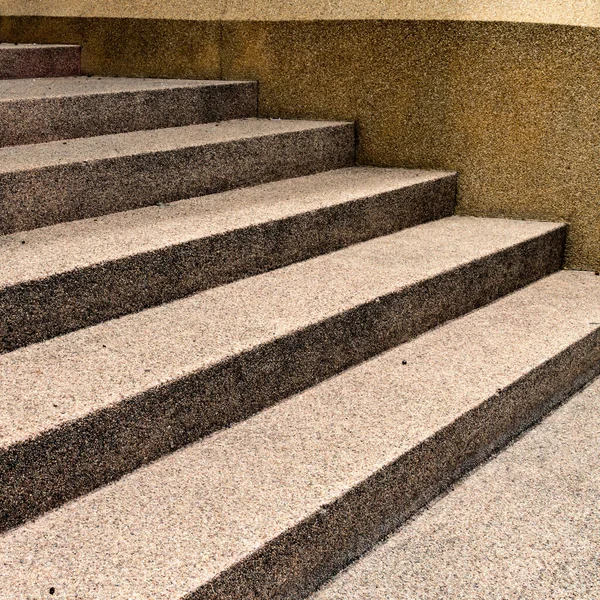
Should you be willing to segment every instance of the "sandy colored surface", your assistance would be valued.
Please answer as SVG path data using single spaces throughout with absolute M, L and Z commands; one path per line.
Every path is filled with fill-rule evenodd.
M 215 80 L 206 80 L 202 81 L 186 80 L 136 78 L 76 77 L 64 77 L 62 78 L 38 79 L 22 79 L 14 81 L 0 81 L 0 102 L 13 101 L 24 101 L 109 94 L 195 87 L 201 88 L 206 87 L 235 85 L 235 82 L 230 82 Z
M 260 114 L 271 117 L 354 120 L 358 126 L 358 162 L 380 166 L 449 170 L 459 172 L 459 211 L 463 214 L 569 222 L 567 267 L 600 271 L 600 215 L 599 134 L 600 73 L 589 66 L 600 63 L 600 29 L 563 26 L 476 22 L 338 21 L 304 22 L 226 22 L 137 19 L 34 18 L 0 18 L 0 38 L 13 41 L 84 42 L 83 65 L 86 72 L 109 75 L 242 79 L 259 80 Z
M 195 125 L 101 136 L 88 139 L 78 139 L 65 142 L 59 141 L 0 149 L 0 175 L 47 168 L 75 163 L 92 163 L 104 160 L 140 155 L 171 151 L 199 146 L 208 146 L 245 139 L 265 137 L 316 129 L 326 129 L 336 125 L 341 126 L 347 124 L 318 121 L 311 121 L 268 119 L 243 119 L 224 123 Z
M 416 186 L 427 190 L 427 184 L 453 176 L 443 172 L 363 167 L 337 170 L 175 202 L 166 207 L 149 207 L 0 237 L 0 250 L 3 266 L 0 276 L 0 288 L 24 283 L 117 260 L 206 237 L 217 236 L 236 229 L 242 229 L 265 222 L 289 218 L 300 213 L 308 213 Z M 448 198 L 423 197 L 424 209 L 436 202 L 448 206 Z
M 597 380 L 504 452 L 472 474 L 380 546 L 350 567 L 310 600 L 444 600 L 450 597 L 468 600 L 506 599 L 541 600 L 589 600 L 600 597 L 600 473 L 597 466 L 600 453 L 600 380 Z
M 55 41 L 82 45 L 81 61 L 83 74 L 124 77 L 156 77 L 200 79 L 222 79 L 220 48 L 222 35 L 221 24 L 217 21 L 187 21 L 159 19 L 65 18 L 31 17 L 0 17 L 0 39 L 12 42 L 34 41 L 45 44 Z
M 341 371 L 559 269 L 565 230 L 556 224 L 450 217 L 378 238 L 105 323 L 10 352 L 0 357 L 0 443 L 5 451 L 0 454 L 0 512 L 4 514 L 4 527 L 57 505 L 116 478 L 175 449 L 229 425 Z
M 5 447 L 77 418 L 158 385 L 186 372 L 190 373 L 221 361 L 230 356 L 333 316 L 497 252 L 558 229 L 556 224 L 457 217 L 450 217 L 379 238 L 281 269 L 203 292 L 197 295 L 0 356 L 1 443 Z M 107 386 L 106 395 L 99 393 L 102 386 Z
M 600 72 L 588 65 L 600 63 L 600 30 L 511 24 L 457 23 L 338 22 L 334 23 L 233 23 L 225 25 L 224 72 L 227 78 L 252 78 L 260 82 L 260 114 L 281 117 L 321 117 L 355 120 L 358 125 L 358 164 L 451 170 L 459 173 L 458 210 L 460 214 L 560 221 L 570 223 L 566 265 L 571 268 L 600 270 L 600 172 L 596 167 L 600 159 L 600 129 L 594 125 L 600 118 Z
M 435 219 L 453 215 L 457 177 L 446 173 L 358 167 L 303 177 L 131 211 L 0 237 L 0 253 L 4 266 L 0 279 L 0 314 L 4 315 L 0 348 L 2 352 L 180 298 L 193 293 L 257 274 Z
M 71 221 L 253 185 L 352 166 L 355 154 L 354 127 L 351 123 L 254 119 L 244 119 L 222 122 L 107 135 L 95 137 L 0 148 L 0 208 L 4 217 L 0 224 L 0 231 L 6 234 Z
M 257 87 L 254 82 L 239 82 L 120 78 L 72 77 L 63 78 L 27 79 L 0 81 L 0 146 L 11 146 L 120 133 L 256 117 Z
M 125 0 L 105 0 L 101 3 L 90 0 L 39 0 L 34 4 L 29 0 L 0 0 L 0 15 L 35 15 L 81 17 L 104 17 L 156 19 L 223 20 L 255 20 L 259 21 L 392 19 L 399 20 L 504 21 L 543 23 L 596 27 L 600 26 L 600 1 L 562 0 L 508 0 L 501 3 L 490 0 L 409 0 L 401 2 L 386 0 L 347 0 L 332 2 L 325 0 L 289 0 L 285 2 L 275 2 L 267 0 L 256 0 L 250 3 L 242 0 Z
M 174 599 L 201 588 L 196 598 L 248 598 L 255 594 L 291 593 L 307 589 L 386 532 L 408 507 L 391 499 L 407 479 L 430 494 L 433 483 L 428 477 L 438 466 L 447 477 L 470 454 L 488 443 L 487 438 L 508 414 L 525 409 L 525 419 L 531 416 L 530 402 L 543 404 L 599 359 L 600 279 L 592 274 L 561 272 L 327 381 L 241 423 L 171 455 L 113 484 L 0 537 L 0 553 L 4 584 L 0 598 L 38 597 L 53 585 L 57 598 Z M 418 452 L 396 472 L 392 464 L 425 442 L 431 453 L 423 458 L 430 468 L 419 467 Z M 271 547 L 266 563 L 243 562 L 280 534 L 282 542 Z M 458 428 L 463 444 L 449 440 L 428 446 L 434 433 Z M 458 526 L 473 508 L 461 503 L 443 521 Z M 388 473 L 355 495 L 356 486 L 380 471 Z M 235 565 L 233 579 L 213 579 Z M 590 423 L 582 420 L 578 436 L 592 431 Z M 595 453 L 587 451 L 576 459 L 596 461 Z M 484 411 L 468 417 L 468 412 L 484 404 Z M 307 521 L 313 524 L 296 530 L 292 527 Z M 466 440 L 460 424 L 473 434 Z M 501 504 L 487 506 L 487 515 Z M 420 558 L 432 561 L 433 552 Z

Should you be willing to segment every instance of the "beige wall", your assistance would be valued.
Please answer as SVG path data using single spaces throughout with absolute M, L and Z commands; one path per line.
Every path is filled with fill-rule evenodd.
M 8 41 L 75 42 L 84 44 L 84 67 L 89 74 L 242 79 L 258 79 L 262 116 L 356 120 L 358 127 L 358 160 L 365 164 L 449 169 L 459 171 L 458 211 L 467 214 L 565 221 L 569 223 L 567 266 L 600 271 L 600 29 L 530 24 L 408 21 L 232 22 L 134 19 L 15 18 L 0 17 L 0 38 Z
M 229 78 L 253 78 L 260 82 L 260 112 L 268 116 L 352 119 L 358 123 L 359 140 L 358 159 L 363 164 L 451 169 L 459 172 L 458 211 L 463 214 L 564 221 L 570 224 L 567 257 L 568 267 L 600 270 L 600 68 L 600 30 L 549 26 L 482 23 L 364 22 L 324 23 L 237 23 L 226 26 L 223 59 L 224 75 Z
M 87 17 L 152 18 L 197 20 L 249 20 L 270 21 L 293 20 L 345 20 L 382 19 L 405 20 L 453 20 L 521 22 L 574 25 L 596 27 L 600 26 L 600 0 L 370 0 L 285 0 L 277 2 L 272 0 L 40 0 L 0 0 L 0 15 L 31 15 Z

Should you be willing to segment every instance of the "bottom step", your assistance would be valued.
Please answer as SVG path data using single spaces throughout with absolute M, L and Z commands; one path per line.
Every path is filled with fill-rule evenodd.
M 303 598 L 389 533 L 464 472 L 591 378 L 600 361 L 600 279 L 589 273 L 561 272 L 332 378 L 253 417 L 183 449 L 0 537 L 1 598 L 44 598 L 52 586 L 56 598 L 167 599 L 202 599 Z
M 600 453 L 600 379 L 593 384 L 507 450 L 467 478 L 374 551 L 353 565 L 313 596 L 310 600 L 439 600 L 449 598 L 469 600 L 492 599 L 600 599 L 600 472 L 598 468 Z

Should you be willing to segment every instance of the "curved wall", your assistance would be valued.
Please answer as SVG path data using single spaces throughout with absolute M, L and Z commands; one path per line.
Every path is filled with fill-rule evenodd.
M 521 22 L 570 25 L 596 27 L 600 26 L 600 0 L 503 0 L 381 0 L 288 0 L 277 2 L 270 0 L 106 0 L 100 2 L 96 0 L 0 0 L 0 15 L 141 18 L 199 20 L 247 20 L 270 21 L 299 20 L 362 20 L 366 19 L 385 20 L 447 20 Z

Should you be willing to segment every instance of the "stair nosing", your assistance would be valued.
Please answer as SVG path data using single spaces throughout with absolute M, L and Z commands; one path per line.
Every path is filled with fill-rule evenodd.
M 0 163 L 0 177 L 15 175 L 30 172 L 36 172 L 80 164 L 95 164 L 134 157 L 150 156 L 173 152 L 178 152 L 201 147 L 208 148 L 225 143 L 282 136 L 292 136 L 311 131 L 354 127 L 351 122 L 324 121 L 285 120 L 250 117 L 215 123 L 206 123 L 120 133 L 115 133 L 92 137 L 61 140 L 16 146 L 0 147 L 0 161 L 4 160 L 4 164 Z M 276 130 L 263 132 L 259 130 L 230 136 L 225 139 L 215 139 L 207 141 L 199 140 L 145 150 L 142 147 L 144 137 L 156 136 L 165 139 L 170 133 L 204 129 L 208 131 L 218 127 L 226 129 L 240 123 L 249 122 L 260 124 L 275 121 L 291 125 L 289 129 Z M 67 145 L 72 153 L 72 148 L 87 150 L 86 146 L 90 146 L 97 141 L 109 142 L 113 140 L 135 140 L 139 146 L 135 149 L 120 149 L 111 154 L 105 149 L 93 158 L 78 157 L 73 154 L 64 158 L 44 158 L 38 163 L 19 164 L 19 153 L 44 150 L 63 149 Z M 10 165 L 6 157 L 12 154 L 16 159 L 16 165 Z M 296 127 L 301 123 L 303 127 Z
M 35 95 L 23 95 L 8 96 L 4 98 L 0 97 L 0 104 L 14 104 L 37 103 L 44 101 L 67 99 L 77 100 L 79 98 L 101 98 L 121 95 L 166 92 L 170 90 L 207 89 L 212 88 L 243 87 L 256 85 L 254 81 L 248 80 L 205 80 L 157 79 L 145 78 L 140 81 L 148 81 L 165 83 L 165 87 L 134 87 L 130 89 L 83 91 L 74 89 L 68 92 L 54 93 L 48 96 L 48 90 L 41 90 Z M 72 77 L 62 77 L 40 78 L 33 80 L 41 86 L 47 86 L 60 82 L 71 81 L 75 84 L 79 81 L 83 82 L 91 79 L 85 76 L 74 76 Z M 100 80 L 107 83 L 113 81 L 133 83 L 141 80 L 137 78 L 93 77 L 92 80 Z M 0 80 L 0 87 L 6 82 L 14 83 L 16 81 L 30 82 L 30 79 Z

